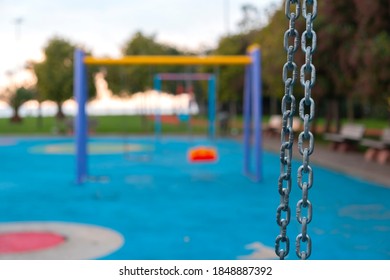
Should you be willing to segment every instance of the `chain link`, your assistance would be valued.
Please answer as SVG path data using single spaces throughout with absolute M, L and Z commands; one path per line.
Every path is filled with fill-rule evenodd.
M 293 122 L 293 118 L 296 108 L 296 102 L 293 93 L 293 88 L 296 82 L 297 76 L 297 66 L 294 61 L 294 57 L 299 45 L 299 34 L 295 27 L 295 23 L 300 15 L 301 6 L 299 0 L 287 0 L 285 3 L 285 14 L 289 21 L 289 27 L 284 34 L 284 48 L 287 54 L 287 61 L 283 67 L 282 78 L 285 85 L 284 95 L 281 106 L 282 116 L 281 143 L 280 154 L 281 168 L 278 183 L 278 189 L 280 196 L 280 203 L 277 209 L 276 220 L 280 228 L 280 234 L 276 237 L 275 246 L 275 252 L 281 260 L 289 255 L 290 245 L 289 237 L 287 235 L 287 227 L 290 221 L 291 211 L 289 204 L 289 196 L 291 191 L 292 181 L 291 171 L 292 155 L 292 151 L 294 139 Z M 292 5 L 295 5 L 295 12 L 291 11 Z
M 298 186 L 302 191 L 302 199 L 299 200 L 296 207 L 296 216 L 297 220 L 301 225 L 301 231 L 296 238 L 296 254 L 301 259 L 307 259 L 311 256 L 312 244 L 311 239 L 307 232 L 307 227 L 312 219 L 312 204 L 309 199 L 309 190 L 313 184 L 313 171 L 310 165 L 310 156 L 314 150 L 314 137 L 310 130 L 310 124 L 314 117 L 315 113 L 315 103 L 311 96 L 311 92 L 316 80 L 316 71 L 312 61 L 312 55 L 315 51 L 317 46 L 317 37 L 313 27 L 313 21 L 317 15 L 317 0 L 302 0 L 302 14 L 306 21 L 306 30 L 302 33 L 301 44 L 301 48 L 305 56 L 305 61 L 300 70 L 300 82 L 304 91 L 304 95 L 299 104 L 299 115 L 304 127 L 298 138 L 298 148 L 299 152 L 302 157 L 302 164 L 298 169 L 297 176 Z M 302 243 L 306 243 L 306 248 L 302 249 Z M 309 143 L 304 147 L 305 141 Z M 302 178 L 306 176 L 306 181 Z M 306 214 L 303 214 L 305 208 Z M 311 40 L 311 44 L 307 43 Z
M 315 51 L 317 46 L 317 37 L 313 27 L 313 21 L 317 15 L 317 0 L 285 0 L 285 14 L 289 22 L 289 27 L 285 33 L 283 42 L 284 48 L 287 54 L 287 62 L 283 65 L 282 77 L 285 87 L 284 94 L 281 105 L 282 119 L 280 159 L 281 164 L 280 175 L 278 181 L 278 191 L 280 195 L 280 203 L 277 208 L 276 221 L 280 228 L 280 234 L 276 237 L 275 246 L 275 252 L 280 259 L 285 259 L 289 253 L 290 247 L 290 242 L 287 232 L 287 227 L 290 222 L 291 210 L 289 204 L 289 199 L 292 183 L 291 169 L 292 157 L 292 150 L 294 141 L 293 118 L 296 108 L 296 102 L 293 92 L 293 88 L 296 82 L 297 76 L 297 66 L 294 60 L 294 55 L 298 49 L 299 41 L 299 33 L 295 27 L 296 20 L 299 18 L 302 8 L 302 15 L 306 21 L 306 30 L 302 33 L 301 40 L 301 48 L 305 55 L 305 62 L 300 69 L 300 82 L 304 89 L 304 96 L 299 103 L 299 114 L 300 118 L 303 122 L 304 128 L 298 137 L 298 148 L 299 152 L 302 156 L 303 164 L 298 168 L 297 177 L 297 182 L 299 187 L 302 191 L 302 199 L 299 200 L 296 207 L 296 217 L 301 226 L 301 231 L 296 238 L 296 254 L 301 259 L 306 259 L 310 257 L 312 244 L 310 236 L 307 233 L 307 225 L 312 221 L 312 205 L 308 198 L 308 192 L 313 184 L 313 172 L 310 166 L 310 156 L 314 150 L 314 137 L 310 130 L 310 122 L 313 120 L 315 112 L 315 103 L 311 96 L 311 90 L 315 84 L 316 76 L 316 72 L 315 67 L 312 63 L 312 55 Z M 306 243 L 306 248 L 302 251 L 302 243 Z M 308 144 L 304 145 L 305 140 Z

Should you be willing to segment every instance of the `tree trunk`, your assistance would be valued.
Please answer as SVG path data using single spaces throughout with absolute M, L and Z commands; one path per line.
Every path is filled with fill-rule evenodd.
M 41 106 L 41 102 L 42 101 L 38 100 L 39 103 L 37 104 L 39 104 L 38 109 L 37 124 L 37 128 L 39 129 L 43 127 L 43 122 L 42 113 Z
M 324 127 L 324 132 L 327 133 L 331 131 L 332 112 L 332 108 L 331 103 L 332 105 L 332 100 L 327 99 L 326 102 L 326 111 Z
M 332 130 L 332 123 L 334 122 L 336 127 L 336 131 L 339 131 L 340 125 L 339 105 L 337 99 L 329 99 L 326 101 L 327 107 L 325 122 L 324 127 L 324 132 L 331 132 Z
M 273 95 L 271 95 L 270 98 L 270 115 L 274 115 L 279 113 L 278 109 L 277 106 L 278 108 L 277 98 Z
M 62 102 L 57 102 L 58 109 L 57 116 L 56 114 L 57 119 L 61 119 L 59 120 L 65 119 L 65 114 L 63 113 L 62 106 Z
M 348 97 L 347 95 L 347 117 L 348 121 L 352 122 L 354 119 L 354 103 L 353 98 L 350 94 Z
M 145 130 L 143 131 L 147 132 L 149 128 L 148 119 L 146 115 L 144 114 L 143 113 L 140 117 L 141 123 L 141 127 Z M 128 133 L 127 130 L 126 133 Z
M 390 96 L 387 100 L 388 106 L 387 110 L 388 108 L 387 114 L 388 112 L 388 124 L 390 127 Z
M 231 101 L 229 107 L 229 113 L 227 117 L 227 130 L 230 130 L 230 133 L 236 133 L 237 129 L 235 126 L 236 122 L 237 110 L 237 101 Z
M 22 119 L 19 115 L 18 111 L 16 109 L 15 112 L 13 116 L 11 117 L 10 122 L 13 123 L 21 123 L 22 121 Z
M 16 107 L 18 108 L 14 108 L 14 113 L 12 117 L 10 118 L 10 122 L 13 123 L 21 123 L 22 121 L 22 119 L 19 114 L 18 109 L 20 108 Z

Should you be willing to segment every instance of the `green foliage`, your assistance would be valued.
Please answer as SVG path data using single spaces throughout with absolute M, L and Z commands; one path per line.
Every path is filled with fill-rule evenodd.
M 75 45 L 67 40 L 57 37 L 51 38 L 44 49 L 45 60 L 40 63 L 36 63 L 32 66 L 37 77 L 37 88 L 39 100 L 53 100 L 59 105 L 59 116 L 62 116 L 61 106 L 62 102 L 72 97 L 73 97 L 73 66 Z M 95 90 L 92 78 L 93 70 L 88 75 L 89 91 L 90 96 L 95 94 Z
M 49 99 L 54 101 L 59 104 L 72 96 L 73 88 L 73 55 L 75 48 L 71 43 L 63 39 L 55 37 L 49 41 L 44 51 L 45 59 L 43 62 L 34 65 L 34 69 L 38 80 L 37 86 L 40 97 L 41 100 Z
M 366 64 L 366 69 L 372 73 L 368 81 L 361 81 L 364 82 L 372 82 L 364 86 L 370 86 L 371 87 L 366 89 L 366 93 L 370 95 L 371 99 L 375 102 L 383 103 L 386 99 L 390 99 L 390 81 L 389 83 L 390 75 L 390 32 L 383 31 L 374 35 L 371 41 L 369 46 L 371 51 L 370 54 L 371 55 L 370 60 Z M 365 75 L 361 75 L 359 79 L 364 79 Z
M 283 47 L 283 36 L 287 26 L 280 23 L 287 23 L 283 9 L 279 9 L 274 13 L 270 19 L 269 24 L 262 29 L 256 34 L 255 41 L 261 46 L 262 62 L 262 68 L 263 88 L 264 96 L 281 98 L 284 93 L 284 86 L 282 80 L 282 70 L 283 66 L 286 61 L 285 51 Z
M 125 91 L 129 93 L 133 93 L 146 90 L 147 89 L 153 88 L 153 78 L 154 74 L 162 72 L 179 72 L 184 70 L 180 67 L 176 66 L 151 66 L 135 65 L 126 67 L 123 66 L 119 67 L 106 67 L 107 73 L 106 78 L 111 89 L 114 93 L 118 93 Z M 138 31 L 134 36 L 127 41 L 122 49 L 122 53 L 124 56 L 129 55 L 180 55 L 184 54 L 174 47 L 164 44 L 158 43 L 154 35 L 149 36 L 145 35 Z
M 175 47 L 163 44 L 156 42 L 156 36 L 152 35 L 148 36 L 141 33 L 143 32 L 137 32 L 129 41 L 125 43 L 125 45 L 122 50 L 123 55 L 179 55 L 180 53 Z
M 390 93 L 390 43 L 389 39 L 390 33 L 390 18 L 388 12 L 390 8 L 390 2 L 386 0 L 382 1 L 358 0 L 360 1 L 327 1 L 319 4 L 318 34 L 319 41 L 318 48 L 315 58 L 319 70 L 317 74 L 321 80 L 318 88 L 320 95 L 327 99 L 336 98 L 340 101 L 345 101 L 347 105 L 347 114 L 351 120 L 356 115 L 366 116 L 379 113 L 378 118 L 385 110 L 386 98 Z M 365 108 L 358 110 L 354 108 Z
M 242 102 L 242 96 L 244 84 L 244 77 L 245 67 L 241 66 L 220 66 L 218 80 L 219 84 L 218 99 L 220 103 L 238 102 Z M 251 43 L 251 40 L 250 40 L 252 33 L 245 34 L 240 34 L 223 37 L 219 42 L 218 46 L 213 53 L 213 55 L 241 55 L 245 53 L 248 47 Z M 209 68 L 205 70 L 209 72 L 214 72 L 214 69 L 207 67 Z
M 257 44 L 261 46 L 262 62 L 262 71 L 263 93 L 264 97 L 273 98 L 280 97 L 284 94 L 283 89 L 283 85 L 281 77 L 281 71 L 286 58 L 284 54 L 283 43 L 283 35 L 286 27 L 281 27 L 281 22 L 286 22 L 283 10 L 279 9 L 272 16 L 268 25 L 263 28 L 242 28 L 240 33 L 221 38 L 218 45 L 213 54 L 220 55 L 241 55 L 246 54 L 248 47 L 253 44 Z M 236 106 L 240 107 L 242 103 L 244 83 L 244 67 L 240 66 L 224 66 L 220 67 L 219 78 L 219 101 L 223 104 L 235 102 Z M 243 20 L 239 23 L 240 27 L 244 22 L 252 20 L 244 18 L 249 17 L 248 8 L 246 5 L 242 8 L 244 13 Z
M 18 113 L 19 107 L 25 102 L 34 98 L 35 94 L 33 90 L 25 88 L 26 87 L 21 87 L 16 89 L 16 91 L 12 94 L 11 95 L 9 99 L 10 106 L 14 109 L 14 114 L 11 119 L 12 122 L 19 122 L 22 120 L 21 119 Z
M 388 0 L 350 0 L 346 1 L 318 1 L 318 15 L 313 25 L 318 37 L 317 49 L 313 56 L 313 62 L 316 68 L 317 78 L 312 94 L 318 104 L 316 108 L 320 116 L 328 115 L 329 119 L 342 117 L 347 108 L 348 117 L 359 115 L 383 117 L 388 114 L 389 107 L 388 102 L 390 94 L 390 18 L 388 14 L 390 4 Z M 208 53 L 212 55 L 244 55 L 249 45 L 256 43 L 261 46 L 262 62 L 263 95 L 276 107 L 284 93 L 284 87 L 282 79 L 282 68 L 287 59 L 283 44 L 284 32 L 289 28 L 283 4 L 269 17 L 269 23 L 261 29 L 257 23 L 259 14 L 255 6 L 247 4 L 242 7 L 242 18 L 239 24 L 239 32 L 220 38 L 217 47 Z M 156 73 L 167 72 L 204 72 L 218 74 L 218 101 L 222 104 L 230 104 L 241 105 L 244 82 L 244 67 L 239 66 L 203 67 L 157 66 L 138 66 L 106 66 L 108 84 L 116 95 L 124 91 L 133 93 L 153 87 L 153 78 Z M 45 49 L 45 61 L 34 66 L 38 79 L 38 92 L 41 100 L 52 99 L 59 103 L 72 96 L 72 67 L 74 46 L 66 40 L 59 38 L 52 38 Z M 122 47 L 122 55 L 180 55 L 185 54 L 173 46 L 157 42 L 155 35 L 146 35 L 137 31 Z M 299 69 L 304 62 L 304 55 L 299 46 L 295 59 Z M 305 21 L 301 15 L 295 26 L 301 33 L 305 28 Z M 294 93 L 299 100 L 303 94 L 302 88 L 298 80 Z M 164 90 L 175 92 L 175 84 L 163 82 Z M 207 85 L 200 83 L 196 85 L 198 91 L 206 92 Z M 95 92 L 90 75 L 90 96 Z M 196 97 L 200 103 L 206 102 L 205 95 Z M 90 69 L 91 76 L 97 69 Z
M 35 94 L 33 90 L 25 88 L 26 87 L 19 87 L 21 88 L 17 88 L 14 94 L 12 94 L 9 100 L 9 102 L 11 106 L 15 111 L 25 102 L 34 98 Z
M 250 4 L 243 4 L 241 8 L 242 14 L 242 18 L 239 22 L 238 25 L 241 31 L 240 33 L 246 33 L 254 30 L 258 28 L 259 26 L 259 14 L 258 10 L 254 5 Z
M 347 1 L 318 1 L 318 15 L 314 23 L 314 29 L 317 34 L 317 49 L 313 56 L 313 62 L 316 68 L 317 75 L 316 84 L 311 93 L 320 106 L 316 106 L 319 113 L 339 122 L 339 118 L 346 114 L 350 119 L 357 116 L 366 116 L 386 117 L 388 106 L 386 100 L 390 95 L 390 18 L 388 14 L 390 7 L 390 1 L 351 0 Z M 269 24 L 256 33 L 255 41 L 261 45 L 263 64 L 263 77 L 264 95 L 280 100 L 285 91 L 281 77 L 283 65 L 286 61 L 285 51 L 283 47 L 283 35 L 288 27 L 288 20 L 284 15 L 284 4 L 270 17 Z M 304 56 L 300 47 L 294 57 L 299 68 L 304 62 Z M 301 16 L 296 24 L 296 28 L 302 33 L 305 28 L 305 21 Z M 294 92 L 298 100 L 304 93 L 298 80 Z M 337 104 L 336 108 L 332 104 Z M 334 110 L 338 109 L 338 113 Z

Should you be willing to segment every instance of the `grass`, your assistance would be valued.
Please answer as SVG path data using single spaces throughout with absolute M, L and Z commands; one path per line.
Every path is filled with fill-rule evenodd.
M 68 134 L 72 131 L 70 126 L 71 120 L 67 119 L 60 121 L 53 117 L 45 117 L 41 118 L 31 117 L 26 117 L 19 123 L 11 123 L 9 119 L 0 119 L 0 133 L 4 135 L 48 135 Z M 154 134 L 154 120 L 144 116 L 97 116 L 90 119 L 96 119 L 96 126 L 94 130 L 96 134 Z M 197 116 L 194 119 L 190 128 L 187 123 L 183 122 L 174 124 L 163 123 L 162 132 L 169 134 L 186 134 L 190 133 L 198 135 L 207 135 L 207 121 L 205 117 Z M 388 120 L 368 119 L 355 121 L 365 125 L 367 129 L 382 129 L 388 126 Z M 232 126 L 238 134 L 242 132 L 242 117 L 239 116 L 234 119 Z M 324 119 L 319 118 L 316 125 L 320 126 L 324 124 Z M 269 117 L 264 115 L 263 122 L 267 124 Z
M 70 134 L 72 131 L 72 119 L 65 119 L 60 121 L 53 117 L 44 117 L 39 119 L 35 117 L 24 117 L 20 123 L 13 123 L 8 119 L 0 119 L 0 134 L 7 135 L 45 135 L 50 134 L 54 135 L 61 134 Z M 90 118 L 97 125 L 91 125 L 91 130 L 97 134 L 154 134 L 154 120 L 150 118 L 141 116 L 99 116 Z M 190 128 L 187 123 L 169 124 L 162 123 L 162 133 L 183 134 L 190 133 L 207 135 L 207 122 L 203 119 L 198 117 L 194 119 L 197 120 Z
M 45 134 L 55 134 L 59 127 L 59 125 L 55 118 L 51 117 L 44 118 L 40 119 L 33 117 L 27 117 L 23 118 L 22 122 L 18 123 L 13 123 L 8 119 L 0 119 L 0 133 L 4 135 L 5 134 L 17 134 L 15 135 L 24 134 L 30 134 L 34 135 Z

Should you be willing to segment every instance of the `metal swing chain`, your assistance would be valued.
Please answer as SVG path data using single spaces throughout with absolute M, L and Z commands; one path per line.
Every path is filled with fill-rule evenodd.
M 316 49 L 317 39 L 315 31 L 313 29 L 313 22 L 317 14 L 317 0 L 302 0 L 302 14 L 306 21 L 306 30 L 302 33 L 301 44 L 301 48 L 305 55 L 305 63 L 300 69 L 300 82 L 304 89 L 304 95 L 299 104 L 299 115 L 305 127 L 298 137 L 298 149 L 303 159 L 302 165 L 298 168 L 297 181 L 299 187 L 302 191 L 302 199 L 299 200 L 296 207 L 296 216 L 298 221 L 301 225 L 301 231 L 296 238 L 296 254 L 301 259 L 306 259 L 310 257 L 312 244 L 310 236 L 307 233 L 307 225 L 312 221 L 312 205 L 308 198 L 308 192 L 313 184 L 313 171 L 309 164 L 310 156 L 314 150 L 314 137 L 310 130 L 310 122 L 314 119 L 315 105 L 314 101 L 311 97 L 311 90 L 314 85 L 316 77 L 315 67 L 312 63 L 312 55 Z M 289 21 L 289 28 L 284 35 L 284 47 L 287 53 L 287 61 L 283 67 L 283 81 L 285 85 L 285 92 L 281 105 L 282 115 L 281 146 L 280 150 L 281 170 L 278 182 L 278 189 L 281 200 L 277 210 L 276 218 L 280 229 L 280 234 L 276 237 L 275 246 L 275 251 L 280 259 L 284 259 L 289 253 L 290 242 L 287 233 L 287 227 L 290 221 L 291 211 L 289 204 L 289 197 L 291 190 L 292 180 L 291 171 L 292 151 L 294 139 L 293 126 L 293 118 L 295 111 L 296 104 L 293 92 L 293 87 L 296 81 L 297 73 L 297 67 L 294 61 L 294 55 L 298 48 L 299 42 L 299 34 L 295 27 L 295 22 L 299 17 L 301 9 L 300 0 L 285 0 L 285 14 Z M 302 243 L 306 243 L 306 250 L 301 250 Z M 291 5 L 295 5 L 295 12 L 291 11 Z M 308 141 L 308 147 L 304 147 L 304 140 Z M 293 39 L 293 45 L 289 44 L 289 39 Z M 306 79 L 306 74 L 310 74 L 310 79 Z M 281 248 L 281 243 L 285 243 L 285 248 Z M 306 209 L 306 215 L 303 214 L 303 209 Z M 311 41 L 311 45 L 307 45 L 308 41 Z M 303 181 L 306 174 L 307 181 Z M 291 77 L 287 76 L 290 70 Z M 310 113 L 305 113 L 306 108 Z M 308 10 L 311 6 L 311 12 Z M 284 217 L 281 216 L 284 211 Z
M 285 14 L 289 21 L 289 28 L 284 34 L 284 48 L 287 53 L 287 62 L 284 64 L 282 77 L 285 85 L 285 90 L 281 105 L 282 115 L 281 144 L 280 153 L 281 169 L 278 184 L 278 189 L 280 196 L 280 203 L 277 208 L 276 219 L 280 229 L 280 234 L 276 237 L 275 244 L 275 252 L 282 260 L 289 254 L 290 242 L 287 233 L 287 227 L 290 221 L 291 211 L 289 204 L 289 197 L 291 190 L 292 180 L 291 173 L 292 151 L 294 139 L 293 128 L 293 116 L 295 112 L 296 103 L 293 93 L 293 89 L 297 76 L 297 66 L 294 61 L 294 55 L 298 49 L 299 41 L 299 34 L 295 27 L 295 23 L 300 15 L 300 0 L 286 0 L 285 5 Z M 295 12 L 291 12 L 291 5 L 295 5 Z M 281 243 L 285 243 L 284 248 L 281 248 Z M 289 39 L 294 41 L 291 45 Z M 282 212 L 284 213 L 282 218 Z
M 303 161 L 302 165 L 298 169 L 297 180 L 299 188 L 302 190 L 302 199 L 299 200 L 296 207 L 296 217 L 301 226 L 301 231 L 296 238 L 296 253 L 299 258 L 304 260 L 310 257 L 312 245 L 311 239 L 307 232 L 307 225 L 312 221 L 312 205 L 308 198 L 308 192 L 313 184 L 313 171 L 309 164 L 310 156 L 314 150 L 314 137 L 310 130 L 310 124 L 314 117 L 315 113 L 315 103 L 311 96 L 311 89 L 313 88 L 316 78 L 316 73 L 314 65 L 312 63 L 312 54 L 316 51 L 317 39 L 316 33 L 313 29 L 313 22 L 317 15 L 317 0 L 303 0 L 302 7 L 302 14 L 306 21 L 306 30 L 302 33 L 301 44 L 301 48 L 305 55 L 305 62 L 300 69 L 300 82 L 304 90 L 304 97 L 300 100 L 299 107 L 299 115 L 304 127 L 298 138 L 298 148 Z M 302 251 L 301 247 L 302 243 L 306 243 L 306 249 Z M 310 79 L 306 79 L 306 74 L 310 75 Z M 311 45 L 307 45 L 308 41 L 311 41 Z M 304 148 L 304 141 L 308 142 Z M 303 214 L 303 209 L 305 209 L 306 215 Z M 305 108 L 309 112 L 305 114 Z M 309 10 L 311 6 L 311 12 Z M 306 182 L 304 179 L 306 176 Z

